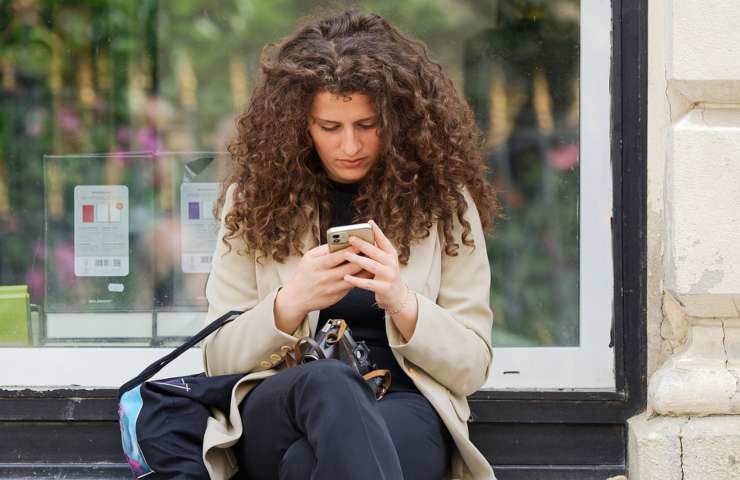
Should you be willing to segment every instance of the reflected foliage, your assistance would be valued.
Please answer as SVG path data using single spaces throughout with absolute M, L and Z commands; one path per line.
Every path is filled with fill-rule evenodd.
M 499 228 L 499 234 L 487 243 L 492 267 L 492 302 L 495 318 L 493 340 L 495 345 L 578 345 L 578 278 L 579 256 L 578 230 L 579 156 L 578 77 L 579 55 L 578 3 L 531 1 L 527 2 L 502 2 L 498 24 L 471 37 L 466 44 L 464 56 L 465 93 L 487 138 L 486 149 L 496 185 L 508 217 Z
M 32 303 L 45 304 L 44 265 L 51 265 L 55 284 L 65 284 L 71 254 L 68 247 L 48 251 L 43 227 L 46 219 L 68 225 L 71 214 L 69 193 L 60 186 L 89 176 L 73 169 L 44 169 L 44 155 L 107 153 L 170 151 L 223 151 L 234 130 L 234 118 L 245 104 L 257 76 L 261 48 L 291 32 L 307 15 L 320 15 L 324 9 L 357 5 L 385 16 L 404 31 L 426 42 L 432 53 L 471 103 L 486 138 L 485 152 L 509 219 L 497 225 L 497 237 L 488 241 L 492 270 L 492 303 L 495 313 L 494 342 L 498 345 L 572 345 L 578 342 L 578 0 L 425 0 L 316 3 L 299 0 L 179 0 L 175 2 L 112 0 L 0 0 L 0 273 L 0 285 L 28 284 Z M 134 173 L 140 198 L 150 199 L 156 214 L 152 228 L 166 231 L 177 206 L 172 191 L 181 172 L 173 162 L 161 162 L 127 173 L 111 159 L 92 177 L 107 182 Z M 161 291 L 172 294 L 173 274 L 154 275 L 136 287 L 153 291 L 155 309 L 174 305 Z

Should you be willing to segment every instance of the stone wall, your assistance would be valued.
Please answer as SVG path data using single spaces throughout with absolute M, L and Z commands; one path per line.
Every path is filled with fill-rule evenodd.
M 727 480 L 740 478 L 740 306 L 740 110 L 740 3 L 736 0 L 651 0 L 649 5 L 648 170 L 648 411 L 630 420 L 629 463 L 631 480 Z

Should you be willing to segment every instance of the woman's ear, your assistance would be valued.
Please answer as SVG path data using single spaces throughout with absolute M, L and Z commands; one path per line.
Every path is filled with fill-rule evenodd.
M 306 127 L 307 138 L 310 146 L 314 146 L 314 142 L 311 130 L 311 126 L 312 120 L 310 116 L 307 122 Z

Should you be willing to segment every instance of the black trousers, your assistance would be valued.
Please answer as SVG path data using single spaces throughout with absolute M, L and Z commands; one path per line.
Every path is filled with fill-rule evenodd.
M 348 366 L 336 360 L 321 360 L 284 370 L 264 380 L 250 392 L 240 407 L 246 433 L 234 448 L 240 468 L 239 478 L 253 480 L 335 480 L 339 479 L 368 480 L 432 480 L 444 478 L 448 472 L 453 443 L 448 431 L 431 405 L 421 394 L 409 392 L 390 392 L 378 402 L 364 380 Z

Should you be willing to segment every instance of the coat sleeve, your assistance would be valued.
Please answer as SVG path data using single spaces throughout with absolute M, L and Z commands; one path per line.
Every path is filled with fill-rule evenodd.
M 475 243 L 474 249 L 461 244 L 457 256 L 447 256 L 442 248 L 440 289 L 436 299 L 430 299 L 417 292 L 418 310 L 417 324 L 411 338 L 406 343 L 394 325 L 389 331 L 389 343 L 392 348 L 431 376 L 455 394 L 466 396 L 473 393 L 482 386 L 488 376 L 493 354 L 490 337 L 493 317 L 490 305 L 490 269 L 485 239 L 475 202 L 465 189 L 464 196 L 467 202 L 466 220 L 470 223 L 472 236 Z M 462 226 L 455 217 L 453 235 L 460 239 Z
M 280 363 L 281 346 L 293 346 L 298 337 L 281 332 L 275 325 L 273 304 L 279 288 L 274 289 L 261 300 L 258 295 L 255 262 L 253 254 L 236 252 L 246 246 L 240 238 L 229 239 L 232 247 L 230 251 L 222 241 L 227 232 L 224 221 L 227 214 L 234 205 L 234 183 L 227 190 L 225 202 L 221 214 L 220 223 L 210 276 L 206 285 L 206 296 L 209 304 L 206 321 L 211 322 L 223 314 L 231 310 L 245 311 L 238 318 L 222 327 L 204 340 L 202 350 L 205 371 L 209 375 L 244 373 L 268 369 Z

